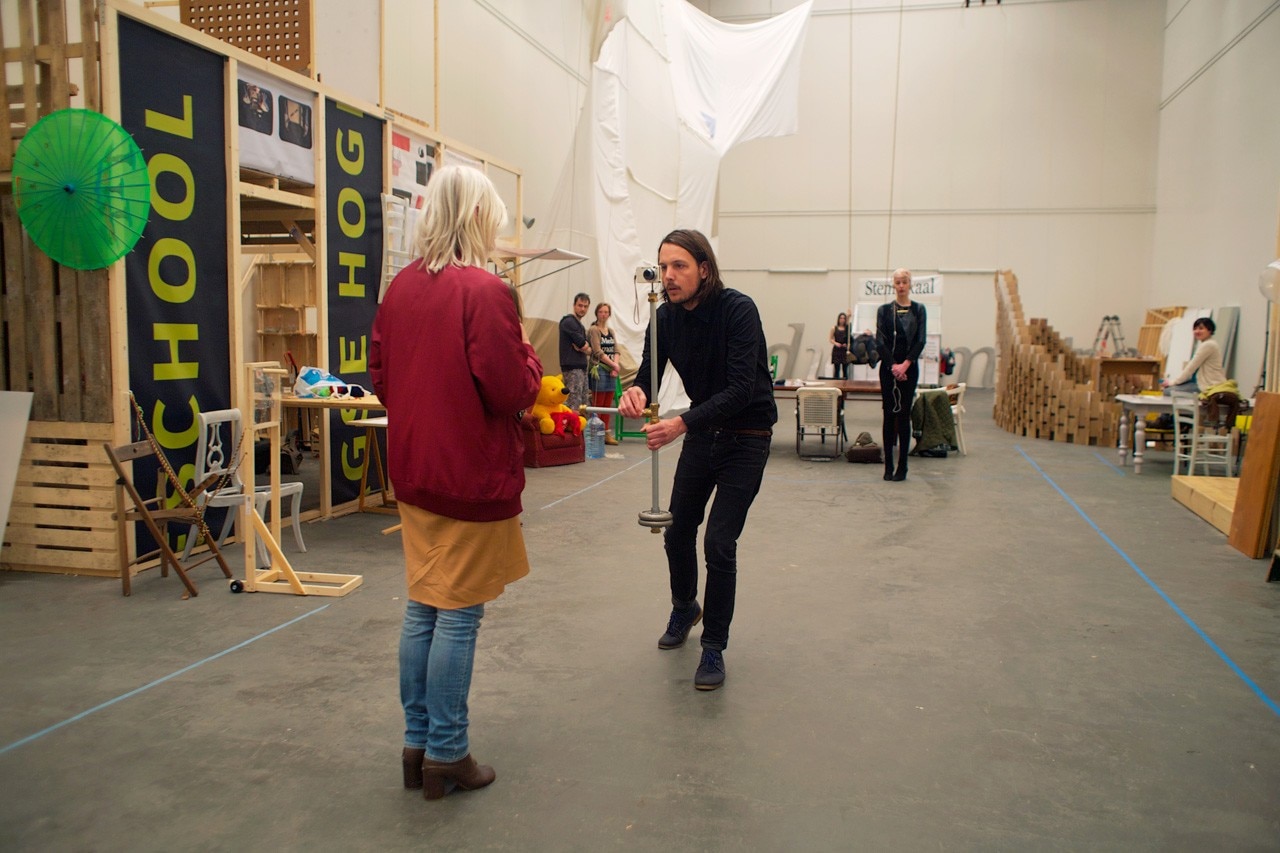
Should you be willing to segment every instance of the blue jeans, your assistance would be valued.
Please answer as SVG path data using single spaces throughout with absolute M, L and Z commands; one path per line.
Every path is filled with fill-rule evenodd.
M 770 448 L 771 438 L 723 431 L 711 432 L 699 431 L 686 434 L 674 478 L 670 507 L 673 520 L 664 537 L 669 566 L 673 607 L 688 608 L 697 600 L 698 568 L 696 541 L 698 528 L 704 520 L 707 502 L 715 492 L 703 540 L 707 574 L 703 603 L 702 648 L 723 650 L 727 647 L 736 594 L 736 546 L 751 505 L 760 487 Z
M 442 762 L 456 762 L 468 755 L 468 697 L 479 625 L 484 613 L 484 604 L 454 610 L 440 609 L 411 600 L 406 607 L 399 650 L 401 699 L 406 719 L 405 747 L 425 748 L 427 758 Z

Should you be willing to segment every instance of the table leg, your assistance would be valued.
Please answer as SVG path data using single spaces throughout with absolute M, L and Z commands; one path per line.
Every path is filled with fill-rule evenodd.
M 1122 468 L 1127 464 L 1128 448 L 1128 440 L 1130 432 L 1129 421 L 1130 413 L 1123 410 L 1119 426 L 1119 442 L 1118 451 L 1120 466 Z
M 366 493 L 370 459 L 371 445 L 373 450 L 377 449 L 374 427 L 366 427 L 365 440 L 357 509 L 361 512 L 365 511 Z
M 1144 454 L 1146 437 L 1145 426 L 1145 416 L 1139 417 L 1135 412 L 1134 464 L 1134 474 L 1140 474 Z

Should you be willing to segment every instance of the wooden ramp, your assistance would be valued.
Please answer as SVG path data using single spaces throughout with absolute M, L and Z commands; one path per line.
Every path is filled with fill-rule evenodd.
M 1173 475 L 1171 489 L 1173 498 L 1225 534 L 1229 535 L 1239 482 L 1239 478 Z

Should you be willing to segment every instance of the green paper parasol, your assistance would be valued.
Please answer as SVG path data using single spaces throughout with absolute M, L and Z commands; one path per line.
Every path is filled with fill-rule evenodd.
M 32 241 L 52 259 L 65 266 L 84 270 L 104 268 L 125 255 L 140 239 L 150 211 L 150 182 L 145 159 L 128 131 L 101 113 L 80 109 L 62 109 L 43 118 L 26 132 L 16 153 L 12 171 L 15 201 L 20 219 Z

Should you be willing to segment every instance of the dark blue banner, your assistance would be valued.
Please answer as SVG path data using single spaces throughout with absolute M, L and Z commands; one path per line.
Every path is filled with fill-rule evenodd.
M 326 152 L 326 209 L 325 258 L 327 273 L 328 370 L 347 382 L 372 389 L 368 371 L 369 339 L 377 304 L 382 265 L 383 120 L 328 99 L 325 106 Z M 364 431 L 347 425 L 362 414 L 357 410 L 339 410 L 330 417 L 331 502 L 334 506 L 358 498 L 360 475 L 366 452 Z M 369 478 L 376 484 L 376 474 Z
M 231 406 L 227 252 L 227 198 L 224 58 L 121 15 L 119 21 L 121 123 L 134 137 L 148 163 L 153 198 L 149 221 L 140 241 L 125 261 L 129 383 L 151 429 L 186 488 L 192 487 L 199 412 Z M 137 483 L 155 482 L 155 472 L 138 463 L 133 474 Z M 170 494 L 169 505 L 177 504 L 177 496 Z

